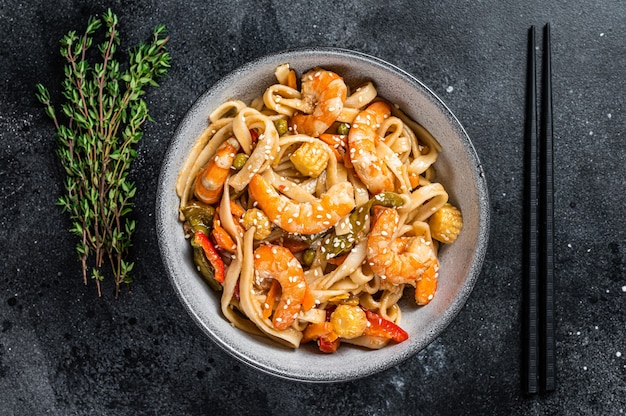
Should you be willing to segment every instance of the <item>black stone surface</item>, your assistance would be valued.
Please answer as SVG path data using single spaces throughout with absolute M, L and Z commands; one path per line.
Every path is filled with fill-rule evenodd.
M 626 219 L 625 117 L 626 101 L 626 8 L 622 1 L 432 1 L 214 1 L 4 1 L 0 3 L 0 247 L 4 264 L 0 273 L 0 415 L 268 414 L 431 415 L 618 415 L 626 412 Z M 205 337 L 179 303 L 160 263 L 154 223 L 155 193 L 160 164 L 174 130 L 193 100 L 223 75 L 254 57 L 287 48 L 318 45 L 344 47 L 378 56 L 416 75 L 442 97 L 466 127 L 487 173 L 493 214 L 490 243 L 482 274 L 465 308 L 440 338 L 415 357 L 383 373 L 357 381 L 328 385 L 299 384 L 268 376 L 236 361 Z M 114 299 L 111 283 L 105 283 L 103 298 L 97 298 L 94 284 L 83 285 L 67 218 L 55 204 L 64 180 L 54 149 L 53 127 L 35 98 L 35 84 L 42 81 L 57 93 L 63 70 L 57 42 L 69 29 L 83 29 L 89 15 L 102 13 L 109 6 L 119 17 L 123 49 L 147 38 L 156 23 L 165 23 L 170 32 L 173 64 L 167 79 L 146 95 L 154 122 L 147 125 L 132 174 L 138 185 L 135 213 L 138 225 L 131 257 L 136 261 L 133 291 Z M 551 21 L 553 40 L 556 217 L 557 345 L 558 389 L 551 394 L 528 397 L 520 389 L 520 323 L 523 136 L 526 36 L 530 24 L 540 26 Z

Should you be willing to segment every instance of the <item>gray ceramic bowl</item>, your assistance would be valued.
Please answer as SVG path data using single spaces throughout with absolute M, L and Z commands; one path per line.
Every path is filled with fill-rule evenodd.
M 481 165 L 468 136 L 456 117 L 432 91 L 411 75 L 384 61 L 361 53 L 339 49 L 314 48 L 281 52 L 257 59 L 237 69 L 215 84 L 195 102 L 179 126 L 164 159 L 158 187 L 156 214 L 159 243 L 164 265 L 179 298 L 194 320 L 215 343 L 240 360 L 262 371 L 288 379 L 313 382 L 335 382 L 364 377 L 394 366 L 413 356 L 434 340 L 449 324 L 465 303 L 479 275 L 487 245 L 489 214 L 487 188 Z M 443 148 L 436 165 L 438 177 L 450 195 L 450 200 L 463 210 L 464 228 L 458 240 L 440 251 L 441 268 L 438 291 L 433 301 L 425 307 L 416 307 L 411 295 L 401 302 L 403 310 L 402 326 L 410 335 L 409 340 L 399 344 L 392 344 L 380 350 L 371 351 L 345 345 L 334 354 L 320 354 L 312 343 L 297 350 L 286 349 L 265 338 L 252 336 L 231 326 L 220 312 L 219 295 L 208 287 L 194 269 L 188 243 L 184 238 L 178 216 L 178 198 L 175 192 L 175 183 L 179 170 L 195 139 L 206 126 L 208 114 L 223 101 L 236 98 L 246 101 L 261 94 L 266 87 L 275 81 L 274 70 L 281 63 L 288 63 L 299 73 L 316 66 L 336 71 L 344 77 L 348 85 L 354 86 L 371 79 L 376 85 L 379 95 L 399 105 L 407 114 L 427 128 L 438 140 Z

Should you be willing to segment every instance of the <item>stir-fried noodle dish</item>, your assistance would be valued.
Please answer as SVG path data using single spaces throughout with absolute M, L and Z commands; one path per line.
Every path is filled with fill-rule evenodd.
M 322 352 L 335 352 L 342 342 L 375 349 L 406 340 L 409 334 L 401 328 L 402 311 L 398 303 L 405 289 L 413 291 L 416 305 L 427 305 L 436 294 L 439 266 L 437 254 L 441 244 L 452 244 L 462 230 L 462 212 L 448 201 L 447 191 L 438 183 L 433 165 L 442 149 L 432 134 L 378 94 L 374 82 L 353 86 L 346 85 L 341 75 L 319 67 L 299 75 L 286 63 L 275 68 L 276 83 L 268 86 L 262 95 L 247 103 L 235 100 L 223 103 L 209 115 L 208 125 L 193 146 L 179 174 L 176 190 L 180 200 L 180 220 L 192 248 L 194 265 L 209 285 L 221 294 L 221 312 L 234 326 L 251 333 L 264 335 L 292 348 L 314 341 Z

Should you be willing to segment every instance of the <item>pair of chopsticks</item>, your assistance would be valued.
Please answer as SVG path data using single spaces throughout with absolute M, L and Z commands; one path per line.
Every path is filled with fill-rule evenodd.
M 554 237 L 553 196 L 553 145 L 550 24 L 546 24 L 543 33 L 540 128 L 538 135 L 535 26 L 529 28 L 528 41 L 528 53 L 525 143 L 525 174 L 524 267 L 524 289 L 525 294 L 524 323 L 523 373 L 522 380 L 524 391 L 529 394 L 553 391 L 556 387 L 554 277 L 554 256 L 553 241 Z

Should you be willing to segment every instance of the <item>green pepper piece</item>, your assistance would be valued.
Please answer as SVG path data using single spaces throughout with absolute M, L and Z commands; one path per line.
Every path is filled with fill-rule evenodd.
M 347 234 L 338 236 L 332 231 L 323 241 L 322 252 L 324 253 L 327 259 L 338 257 L 350 251 L 354 245 L 355 239 L 352 233 Z
M 215 208 L 197 201 L 193 201 L 183 208 L 182 212 L 191 229 L 193 232 L 200 231 L 209 236 L 212 226 L 213 218 L 216 212 Z
M 404 203 L 404 199 L 396 193 L 390 192 L 383 192 L 378 194 L 372 198 L 366 203 L 351 213 L 349 218 L 352 228 L 352 232 L 355 234 L 359 234 L 362 230 L 367 217 L 374 206 L 382 206 L 390 208 L 396 208 L 402 206 Z
M 383 192 L 375 196 L 352 212 L 349 218 L 351 230 L 348 234 L 337 236 L 333 230 L 323 241 L 323 250 L 327 259 L 340 256 L 350 251 L 353 247 L 355 242 L 360 239 L 363 228 L 373 206 L 382 206 L 390 208 L 396 208 L 402 206 L 405 202 L 403 198 L 396 193 L 390 192 Z
M 400 195 L 396 193 L 392 192 L 382 192 L 373 197 L 374 201 L 371 206 L 378 205 L 390 208 L 397 208 L 403 206 L 406 200 Z

